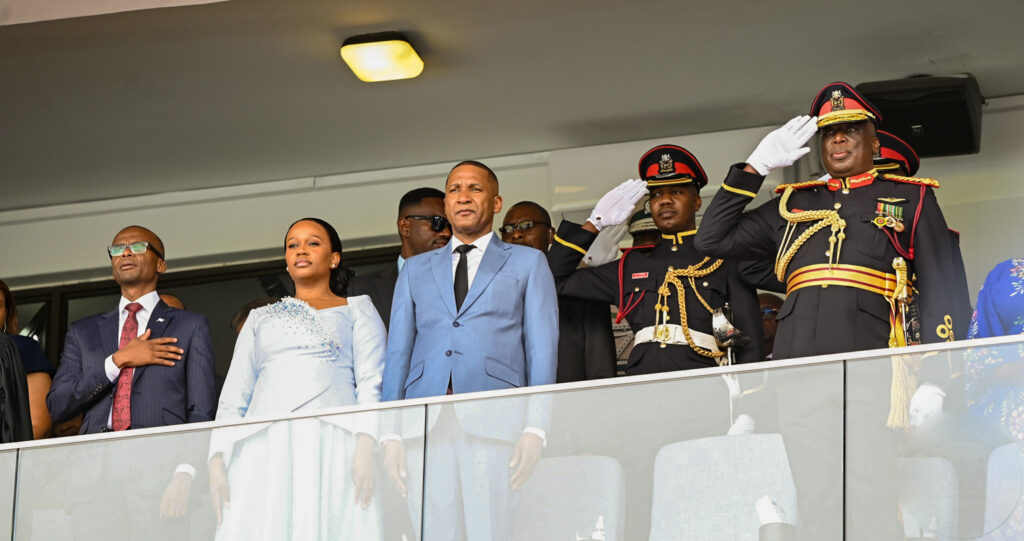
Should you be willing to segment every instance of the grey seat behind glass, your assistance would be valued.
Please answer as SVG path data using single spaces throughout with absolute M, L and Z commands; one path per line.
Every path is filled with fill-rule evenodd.
M 569 456 L 542 459 L 532 476 L 522 488 L 520 496 L 516 523 L 518 530 L 515 539 L 528 539 L 532 541 L 575 541 L 577 533 L 585 539 L 593 532 L 599 517 L 603 517 L 605 536 L 605 541 L 623 541 L 624 489 L 622 468 L 616 459 L 604 456 Z
M 785 512 L 789 523 L 795 523 L 797 518 L 795 488 L 781 436 L 777 434 L 749 434 L 706 438 L 670 444 L 660 449 L 655 462 L 650 541 L 685 540 L 706 540 L 757 541 L 760 524 L 755 507 L 757 500 L 767 495 Z

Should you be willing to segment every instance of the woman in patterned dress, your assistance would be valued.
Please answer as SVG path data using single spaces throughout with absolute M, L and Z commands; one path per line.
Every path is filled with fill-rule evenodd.
M 999 426 L 1007 437 L 1017 441 L 1024 441 L 1024 346 L 1019 344 L 993 347 L 975 348 L 967 354 L 966 386 L 968 406 L 972 412 L 994 425 Z M 1024 331 L 1024 259 L 1010 259 L 999 264 L 989 273 L 979 294 L 969 331 L 969 339 L 1020 334 Z

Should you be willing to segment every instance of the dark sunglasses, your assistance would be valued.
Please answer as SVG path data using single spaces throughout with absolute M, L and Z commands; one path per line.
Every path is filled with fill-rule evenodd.
M 759 310 L 761 311 L 762 319 L 772 319 L 778 314 L 778 310 L 773 308 L 767 307 L 763 307 Z
M 109 255 L 111 258 L 121 256 L 128 248 L 134 254 L 138 255 L 146 253 L 148 250 L 152 250 L 160 259 L 164 259 L 164 255 L 147 241 L 139 241 L 127 244 L 116 244 L 108 246 L 107 250 Z
M 517 230 L 523 233 L 537 225 L 546 225 L 550 227 L 550 223 L 528 220 L 527 220 L 514 224 L 505 225 L 499 228 L 499 230 L 502 234 L 512 234 Z
M 433 232 L 441 232 L 451 227 L 447 219 L 443 216 L 409 215 L 404 217 L 405 219 L 428 220 L 430 221 L 430 227 Z

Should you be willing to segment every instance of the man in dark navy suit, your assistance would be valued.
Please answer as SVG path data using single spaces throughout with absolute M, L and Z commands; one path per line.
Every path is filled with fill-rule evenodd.
M 167 268 L 162 240 L 150 230 L 132 225 L 118 232 L 108 249 L 114 280 L 122 287 L 118 309 L 74 322 L 68 331 L 63 354 L 46 403 L 56 424 L 83 413 L 80 434 L 153 427 L 212 420 L 216 409 L 215 374 L 211 339 L 205 316 L 168 307 L 156 292 L 157 279 Z M 82 460 L 91 457 L 97 464 L 80 464 L 68 479 L 68 498 L 77 531 L 103 538 L 129 538 L 156 535 L 165 530 L 169 539 L 187 535 L 187 523 L 184 519 L 196 469 L 181 458 L 190 435 L 117 441 L 83 448 Z

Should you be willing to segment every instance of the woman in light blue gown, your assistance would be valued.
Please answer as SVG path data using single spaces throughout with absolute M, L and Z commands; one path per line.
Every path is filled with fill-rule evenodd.
M 341 241 L 333 227 L 320 219 L 304 218 L 290 226 L 285 241 L 287 269 L 295 284 L 295 297 L 253 310 L 240 331 L 215 418 L 230 421 L 303 413 L 349 405 L 378 403 L 380 396 L 386 337 L 384 324 L 367 296 L 344 297 L 349 272 L 341 264 Z M 216 429 L 210 438 L 210 491 L 219 523 L 216 540 L 380 540 L 380 515 L 373 493 L 373 459 L 377 422 L 373 413 L 355 413 Z

